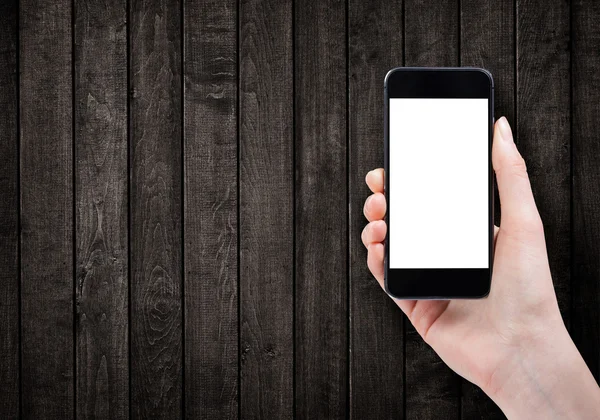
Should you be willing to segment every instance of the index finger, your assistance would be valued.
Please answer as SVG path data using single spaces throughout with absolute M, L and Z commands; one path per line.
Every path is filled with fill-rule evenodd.
M 367 173 L 365 180 L 370 190 L 374 193 L 384 193 L 384 169 L 379 168 L 371 171 Z

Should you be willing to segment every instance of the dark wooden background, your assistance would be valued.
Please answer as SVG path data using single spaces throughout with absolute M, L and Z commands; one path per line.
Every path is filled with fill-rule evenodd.
M 0 419 L 143 418 L 454 419 L 503 418 L 498 409 L 476 388 L 453 374 L 418 336 L 369 274 L 360 238 L 366 171 L 382 165 L 383 76 L 391 66 L 482 66 L 491 70 L 496 80 L 496 115 L 505 115 L 513 123 L 545 225 L 552 270 L 561 308 L 571 333 L 597 379 L 600 373 L 600 152 L 597 123 L 600 106 L 600 2 L 577 0 L 391 0 L 154 0 L 2 0 L 0 8 Z

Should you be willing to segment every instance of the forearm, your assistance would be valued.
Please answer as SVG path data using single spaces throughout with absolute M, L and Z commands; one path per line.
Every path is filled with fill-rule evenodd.
M 499 406 L 509 419 L 541 418 L 548 419 L 584 419 L 600 417 L 600 389 L 565 329 L 553 335 L 550 339 L 524 347 L 499 370 L 489 390 L 485 390 Z

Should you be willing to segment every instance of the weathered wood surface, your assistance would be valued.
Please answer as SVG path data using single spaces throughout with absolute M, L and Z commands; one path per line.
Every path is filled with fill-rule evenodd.
M 240 391 L 240 400 L 243 417 L 285 419 L 293 417 L 294 385 L 294 189 L 294 89 L 292 15 L 293 2 L 288 0 L 243 0 L 241 4 L 239 20 L 239 96 L 239 156 L 240 320 Z
M 228 419 L 237 417 L 239 408 L 238 349 L 239 338 L 238 319 L 239 291 L 238 280 L 238 230 L 237 87 L 236 2 L 231 0 L 187 1 L 183 3 L 184 71 L 184 125 L 183 130 L 184 186 L 184 227 L 185 367 L 185 417 L 190 418 Z
M 19 7 L 19 75 L 20 182 L 21 250 L 20 260 L 21 274 L 20 302 L 21 354 L 20 367 L 21 411 L 24 418 L 67 418 L 73 416 L 75 400 L 74 314 L 75 310 L 74 292 L 75 280 L 74 236 L 75 226 L 74 209 L 73 144 L 72 28 L 71 0 L 46 0 L 42 1 L 21 1 Z
M 0 346 L 0 393 L 3 397 L 0 406 L 0 418 L 13 418 L 19 415 L 19 386 L 20 382 L 19 361 L 19 292 L 20 288 L 19 281 L 19 165 L 18 98 L 17 58 L 18 40 L 17 30 L 18 24 L 18 1 L 0 2 L 0 183 L 2 192 L 0 196 Z
M 130 283 L 131 297 L 130 391 L 132 416 L 136 418 L 179 418 L 182 413 L 183 379 L 183 332 L 182 309 L 183 304 L 182 265 L 182 62 L 180 2 L 170 1 L 131 0 L 129 4 L 130 26 L 129 31 L 130 95 L 129 114 L 130 214 L 131 272 Z
M 295 98 L 295 268 L 295 351 L 296 415 L 300 418 L 345 418 L 348 413 L 348 269 L 347 118 L 346 3 L 339 0 L 314 1 L 300 0 L 295 2 Z
M 108 0 L 88 5 L 80 0 L 75 3 L 74 52 L 74 112 L 75 159 L 76 277 L 75 281 L 76 317 L 76 414 L 78 418 L 101 418 L 124 419 L 129 415 L 128 286 L 129 246 L 128 242 L 127 83 L 127 59 L 126 2 L 121 0 Z
M 600 375 L 600 229 L 598 142 L 595 134 L 599 109 L 600 9 L 595 2 L 579 0 L 450 1 L 408 0 L 363 2 L 356 0 L 212 0 L 192 1 L 104 0 L 100 2 L 10 0 L 0 4 L 0 351 L 0 418 L 355 418 L 504 418 L 503 414 L 479 389 L 454 375 L 424 343 L 367 272 L 361 238 L 365 172 L 382 164 L 383 77 L 389 68 L 402 65 L 481 66 L 491 70 L 495 78 L 496 114 L 509 117 L 526 161 L 545 226 L 552 271 L 563 314 L 577 345 L 597 379 Z

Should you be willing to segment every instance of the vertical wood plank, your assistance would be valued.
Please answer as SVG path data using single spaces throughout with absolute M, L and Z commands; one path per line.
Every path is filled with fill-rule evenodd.
M 572 113 L 573 217 L 573 252 L 572 307 L 571 332 L 574 340 L 597 381 L 600 379 L 600 320 L 597 313 L 600 302 L 600 207 L 600 169 L 597 158 L 600 154 L 600 147 L 597 136 L 598 116 L 600 112 L 600 75 L 598 71 L 600 60 L 598 53 L 600 49 L 600 4 L 595 2 L 576 0 L 572 3 L 572 107 Z
M 466 66 L 482 67 L 489 70 L 494 77 L 495 91 L 495 117 L 505 116 L 511 124 L 515 125 L 515 74 L 514 3 L 510 1 L 498 1 L 461 0 L 461 35 L 460 39 L 461 65 Z M 501 419 L 505 417 L 496 404 L 483 393 L 481 389 L 463 379 L 461 406 L 461 418 L 466 419 L 478 418 L 493 419 Z M 495 213 L 499 215 L 500 202 L 496 195 L 495 208 Z
M 295 110 L 296 130 L 295 134 L 296 178 L 296 288 L 295 292 L 296 314 L 296 414 L 298 418 L 345 418 L 347 414 L 347 346 L 348 342 L 347 283 L 347 237 L 348 225 L 347 204 L 346 73 L 346 3 L 340 0 L 319 1 L 297 0 L 295 4 Z
M 186 418 L 229 419 L 238 416 L 238 286 L 237 159 L 237 1 L 204 0 L 199 2 L 186 1 L 184 5 L 185 101 L 184 127 L 185 187 L 184 221 L 185 231 L 185 316 Z
M 242 0 L 240 14 L 240 214 L 241 362 L 241 412 L 243 418 L 263 418 L 284 419 L 293 417 L 293 297 L 294 219 L 293 114 L 292 0 Z
M 404 0 L 405 13 L 404 17 L 405 27 L 404 41 L 406 66 L 459 66 L 459 18 L 458 13 L 459 5 L 458 0 L 452 0 L 445 2 L 440 2 L 433 0 Z
M 569 3 L 563 0 L 517 0 L 517 107 L 516 142 L 525 160 L 537 206 L 544 224 L 549 261 L 560 308 L 565 322 L 569 326 L 570 296 L 570 220 L 571 216 L 570 195 L 571 182 L 570 169 L 570 58 L 569 50 L 570 22 Z
M 429 419 L 451 419 L 460 417 L 460 402 L 461 378 L 452 372 L 427 344 L 421 338 L 406 319 L 405 346 L 405 373 L 406 377 L 405 388 L 406 403 L 405 410 L 406 418 Z M 405 0 L 405 66 L 459 66 L 459 31 L 458 0 L 442 2 L 431 0 Z
M 130 100 L 131 184 L 130 188 L 131 226 L 131 393 L 132 414 L 136 418 L 179 418 L 181 413 L 182 383 L 182 302 L 181 277 L 182 273 L 181 178 L 181 47 L 180 2 L 132 0 L 130 4 L 130 79 L 132 94 Z
M 19 414 L 19 253 L 19 197 L 18 174 L 19 168 L 18 143 L 17 48 L 18 2 L 13 0 L 0 3 L 0 111 L 0 183 L 2 187 L 0 191 L 0 268 L 0 341 L 0 393 L 2 400 L 0 407 L 0 418 L 7 419 L 17 418 Z
M 350 0 L 348 26 L 349 38 L 349 128 L 350 248 L 350 312 L 351 316 L 350 403 L 351 417 L 356 419 L 373 418 L 398 418 L 403 412 L 404 351 L 403 342 L 403 315 L 397 306 L 381 289 L 368 270 L 366 263 L 366 250 L 361 241 L 361 233 L 366 223 L 362 210 L 365 198 L 370 194 L 364 180 L 368 171 L 383 166 L 383 80 L 387 70 L 403 65 L 403 31 L 402 0 L 365 2 L 357 0 Z
M 71 53 L 72 41 L 71 26 L 72 12 L 70 0 L 47 0 L 39 1 L 23 0 L 20 4 L 20 50 L 21 202 L 21 219 L 22 371 L 22 409 L 24 418 L 73 418 L 74 408 L 73 265 L 73 196 L 72 90 Z
M 127 96 L 126 2 L 122 0 L 108 0 L 92 4 L 77 0 L 75 4 L 74 50 L 75 70 L 75 117 L 76 273 L 77 316 L 76 320 L 77 418 L 101 418 L 124 419 L 129 417 L 128 309 L 128 283 Z

